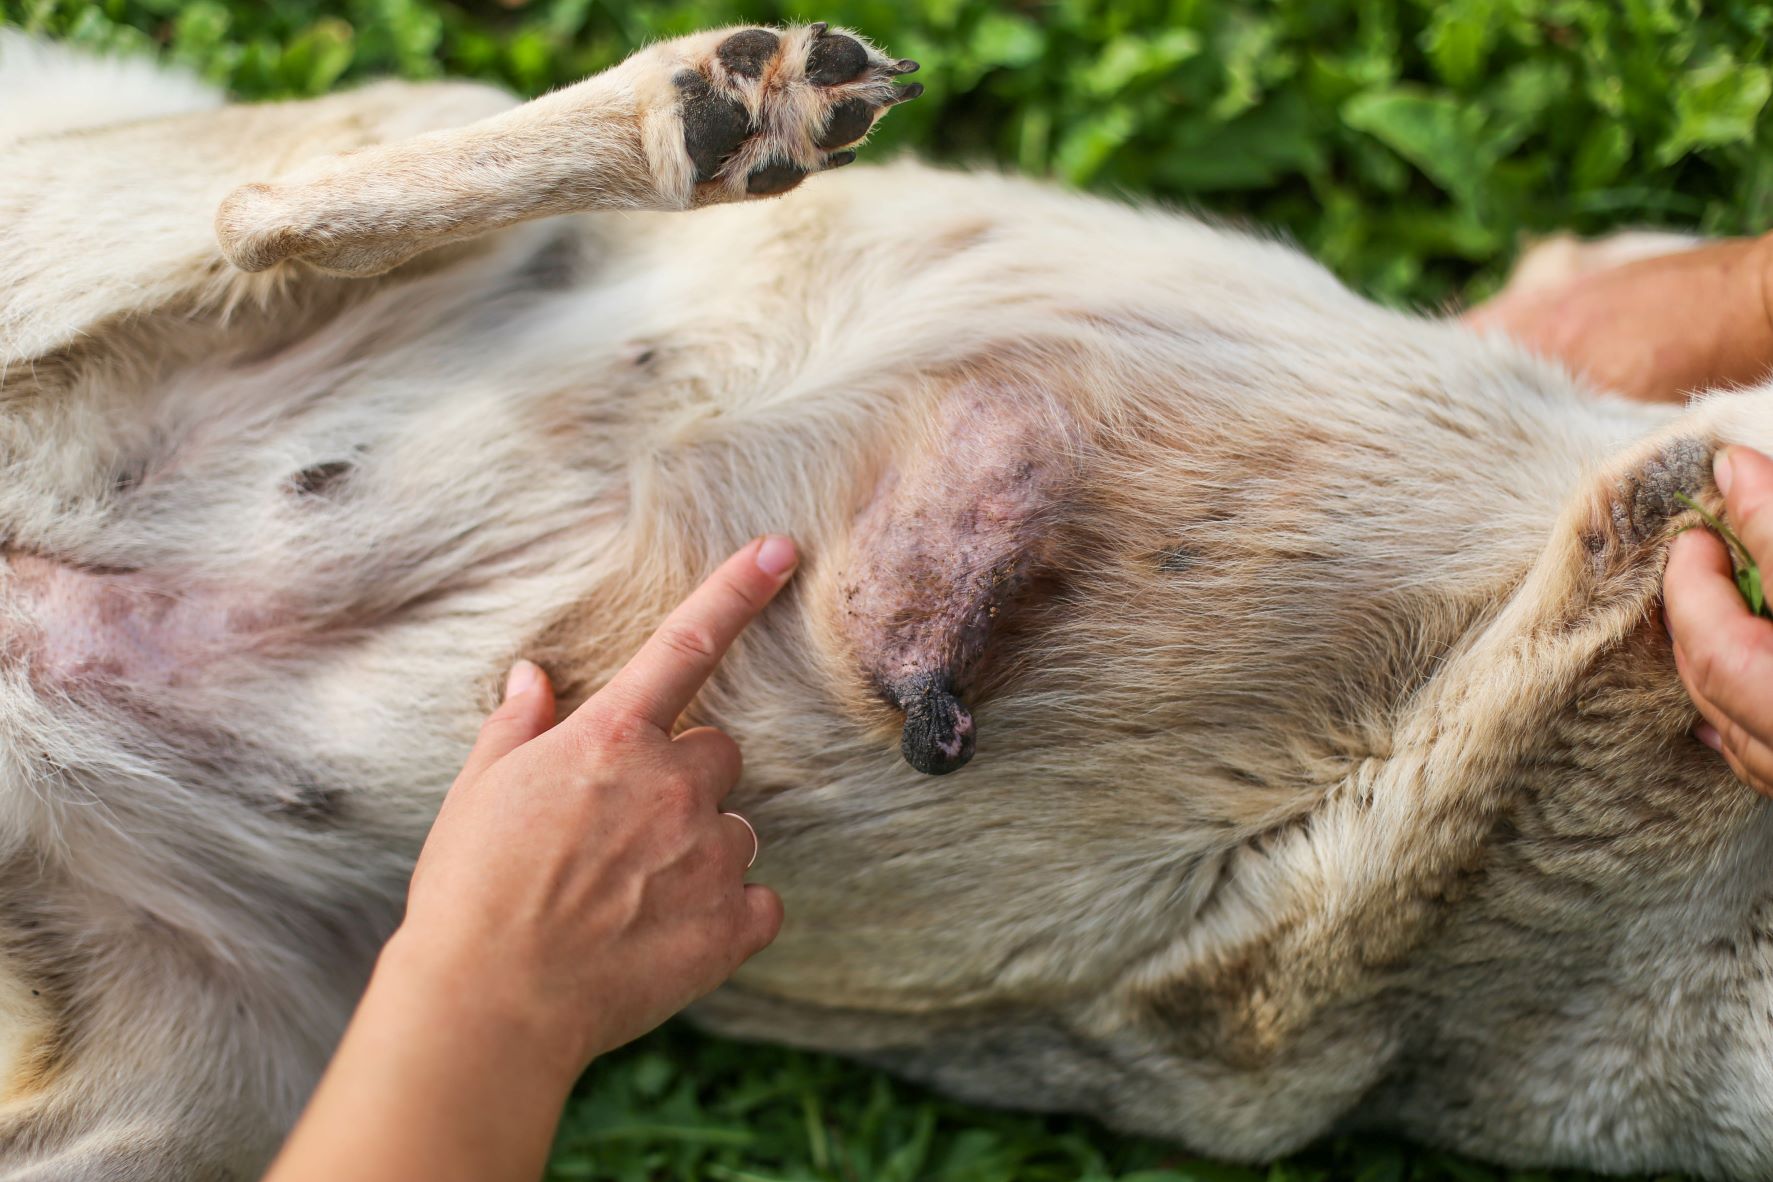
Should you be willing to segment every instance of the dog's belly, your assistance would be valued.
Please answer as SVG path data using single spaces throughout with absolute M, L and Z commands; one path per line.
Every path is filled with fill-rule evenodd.
M 288 614 L 279 612 L 265 591 L 211 587 L 152 572 L 86 569 L 27 551 L 5 555 L 6 591 L 14 621 L 8 645 L 40 684 L 66 690 L 102 687 L 139 694 L 175 688 L 208 674 L 217 662 L 295 639 L 287 632 Z
M 1325 1069 L 1308 1016 L 1341 996 L 1307 997 L 1282 1014 L 1234 957 L 1290 918 L 1288 885 L 1315 872 L 1310 826 L 1293 826 L 1345 772 L 1381 762 L 1335 737 L 1383 727 L 1360 710 L 1403 691 L 1336 628 L 1352 620 L 1422 616 L 1371 532 L 1447 499 L 1403 480 L 1414 426 L 1430 409 L 1449 421 L 1464 489 L 1508 507 L 1537 476 L 1539 505 L 1487 531 L 1460 524 L 1460 561 L 1418 578 L 1449 635 L 1521 564 L 1564 492 L 1563 468 L 1479 464 L 1510 414 L 1453 394 L 1520 381 L 1444 344 L 1452 363 L 1386 359 L 1432 329 L 1368 310 L 1291 256 L 1265 281 L 1246 252 L 1190 225 L 1030 198 L 1027 218 L 1000 217 L 992 185 L 954 181 L 917 209 L 808 199 L 763 210 L 622 220 L 623 243 L 519 234 L 453 266 L 400 281 L 281 356 L 204 363 L 175 378 L 187 415 L 114 502 L 109 545 L 85 552 L 21 546 L 7 561 L 8 648 L 45 690 L 143 706 L 157 758 L 182 743 L 184 786 L 288 819 L 287 834 L 363 838 L 395 884 L 512 657 L 538 655 L 573 693 L 593 688 L 721 554 L 764 529 L 794 533 L 808 557 L 793 591 L 750 630 L 692 719 L 724 726 L 748 754 L 732 806 L 755 820 L 765 843 L 757 877 L 783 892 L 790 924 L 708 1016 L 733 1030 L 876 1055 L 970 1093 L 1040 1099 L 1009 1086 L 1096 1048 L 1164 1059 L 1148 1113 L 1102 1099 L 1126 1071 L 1114 1053 L 1053 1095 L 1133 1124 L 1247 1154 L 1320 1130 L 1386 1069 L 1391 1011 L 1359 996 L 1328 1030 L 1338 1065 Z M 996 636 L 996 595 L 953 598 L 957 583 L 1021 580 L 1001 541 L 1052 528 L 1078 531 L 1043 560 L 1063 569 L 977 690 L 978 756 L 953 780 L 920 776 L 897 757 L 899 721 L 870 684 L 966 670 Z M 1078 433 L 1008 428 L 1039 399 L 1052 399 Z M 872 663 L 861 613 L 917 640 Z M 1066 457 L 1065 492 L 1018 454 L 1045 446 Z M 1232 966 L 1194 993 L 1164 983 L 1218 957 Z M 246 863 L 268 846 L 238 843 L 240 882 L 280 868 Z M 974 1043 L 943 1037 L 976 1013 L 990 1029 Z M 1449 637 L 1425 632 L 1399 642 L 1432 655 Z M 1221 1131 L 1239 1111 L 1261 1115 L 1245 1138 Z M 1282 1101 L 1250 1062 L 1298 1085 Z M 974 402 L 951 395 L 982 372 L 992 379 Z

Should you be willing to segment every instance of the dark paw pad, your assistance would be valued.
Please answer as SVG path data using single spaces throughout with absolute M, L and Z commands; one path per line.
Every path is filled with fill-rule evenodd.
M 860 75 L 869 63 L 868 53 L 862 43 L 842 34 L 824 33 L 816 39 L 807 55 L 806 74 L 809 80 L 819 85 L 830 86 L 850 81 Z
M 750 29 L 735 34 L 720 45 L 716 52 L 723 66 L 733 75 L 748 78 L 758 78 L 779 49 L 780 39 L 775 33 L 762 29 Z
M 836 105 L 832 110 L 825 128 L 815 141 L 821 148 L 833 148 L 852 143 L 860 139 L 868 132 L 874 120 L 875 108 L 864 100 L 851 97 Z
M 747 181 L 747 192 L 753 195 L 764 196 L 776 195 L 791 190 L 803 180 L 806 173 L 796 165 L 780 162 L 772 162 L 752 172 Z
M 736 100 L 719 94 L 703 76 L 692 71 L 682 71 L 673 79 L 682 97 L 681 113 L 687 150 L 696 169 L 696 180 L 701 183 L 714 179 L 721 165 L 752 132 L 750 118 L 743 105 Z

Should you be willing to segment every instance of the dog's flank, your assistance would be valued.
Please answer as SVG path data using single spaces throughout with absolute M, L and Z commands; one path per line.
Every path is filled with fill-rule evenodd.
M 841 167 L 912 68 L 839 29 L 725 30 L 666 43 L 532 105 L 476 85 L 377 85 L 311 102 L 206 110 L 168 83 L 168 119 L 123 125 L 142 103 L 136 76 L 81 135 L 8 123 L 0 170 L 0 881 L 0 1007 L 10 1019 L 0 1170 L 19 1179 L 251 1177 L 294 1117 L 399 906 L 410 860 L 512 658 L 543 659 L 570 705 L 603 681 L 716 559 L 760 531 L 791 532 L 807 557 L 796 584 L 744 640 L 691 712 L 741 742 L 747 771 L 733 803 L 759 826 L 790 920 L 778 942 L 699 1012 L 715 1028 L 847 1052 L 990 1102 L 1079 1109 L 1216 1153 L 1259 1159 L 1336 1128 L 1373 1124 L 1509 1161 L 1757 1176 L 1772 1171 L 1769 814 L 1699 745 L 1654 612 L 1663 553 L 1720 442 L 1773 445 L 1773 394 L 1716 395 L 1686 413 L 1603 400 L 1505 345 L 1365 304 L 1290 249 L 1179 219 L 985 175 Z M 19 59 L 0 45 L 0 93 Z

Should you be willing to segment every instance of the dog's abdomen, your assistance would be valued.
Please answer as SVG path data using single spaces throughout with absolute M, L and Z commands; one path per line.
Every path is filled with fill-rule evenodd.
M 169 573 L 85 569 L 26 551 L 5 555 L 5 592 L 17 623 L 9 645 L 44 686 L 66 691 L 106 689 L 146 697 L 210 674 L 215 663 L 277 641 L 288 617 L 280 617 L 270 588 L 221 590 Z

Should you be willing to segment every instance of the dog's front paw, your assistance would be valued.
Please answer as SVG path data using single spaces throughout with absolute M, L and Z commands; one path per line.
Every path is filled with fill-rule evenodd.
M 853 147 L 865 138 L 885 109 L 923 94 L 922 85 L 895 86 L 894 78 L 917 70 L 917 62 L 886 58 L 858 36 L 819 24 L 783 30 L 752 28 L 669 43 L 654 50 L 671 56 L 684 153 L 692 173 L 690 204 L 701 205 L 783 193 L 795 187 L 809 174 L 850 163 L 857 157 Z

